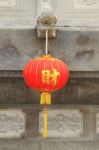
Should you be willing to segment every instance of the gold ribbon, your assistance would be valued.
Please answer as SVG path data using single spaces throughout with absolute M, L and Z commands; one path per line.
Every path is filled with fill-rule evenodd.
M 44 124 L 43 137 L 46 138 L 47 138 L 48 134 L 47 122 L 48 118 L 48 111 L 45 107 L 44 112 Z

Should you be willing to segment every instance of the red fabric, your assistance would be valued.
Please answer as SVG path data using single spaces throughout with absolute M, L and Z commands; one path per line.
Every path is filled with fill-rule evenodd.
M 61 88 L 67 83 L 69 74 L 68 68 L 66 64 L 60 60 L 52 57 L 47 57 L 49 58 L 43 57 L 39 57 L 41 58 L 37 58 L 32 60 L 28 62 L 24 68 L 23 73 L 24 79 L 26 83 L 30 88 L 39 90 L 40 91 L 47 92 L 51 92 L 57 90 Z M 51 74 L 53 73 L 53 69 L 56 69 L 58 73 L 59 71 L 59 76 L 57 78 L 57 84 L 55 85 L 54 86 L 51 81 L 50 84 L 44 83 L 42 81 L 42 70 L 49 70 Z

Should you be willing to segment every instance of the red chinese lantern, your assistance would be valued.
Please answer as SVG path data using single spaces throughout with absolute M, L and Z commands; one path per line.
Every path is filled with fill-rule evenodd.
M 45 56 L 34 59 L 30 61 L 29 62 L 25 67 L 23 73 L 24 78 L 26 83 L 31 89 L 35 89 L 41 92 L 41 99 L 40 103 L 43 104 L 51 104 L 51 95 L 50 93 L 56 90 L 60 89 L 66 84 L 68 80 L 68 76 L 69 74 L 67 65 L 62 61 L 56 58 L 52 57 L 49 55 L 43 55 Z
M 35 89 L 39 91 L 41 94 L 40 104 L 44 104 L 45 106 L 49 104 L 51 104 L 51 92 L 55 91 L 62 88 L 67 82 L 68 81 L 69 73 L 67 65 L 62 61 L 49 55 L 48 54 L 48 32 L 46 29 L 46 48 L 45 55 L 41 57 L 33 59 L 27 63 L 27 64 L 24 68 L 23 73 L 24 79 L 26 83 L 31 89 Z M 44 110 L 44 127 L 43 136 L 46 138 L 48 134 L 47 129 L 47 112 L 48 112 L 46 108 Z
M 55 91 L 56 90 L 60 89 L 67 83 L 69 74 L 68 68 L 66 64 L 62 61 L 56 58 L 52 57 L 49 55 L 45 55 L 42 57 L 40 57 L 32 60 L 28 62 L 28 63 L 25 67 L 23 73 L 24 78 L 26 83 L 31 89 L 35 89 L 39 91 L 41 93 L 41 97 L 40 104 L 42 104 L 46 105 L 51 104 L 51 92 Z M 44 124 L 44 137 L 47 137 L 47 111 L 45 108 L 44 117 L 45 115 Z

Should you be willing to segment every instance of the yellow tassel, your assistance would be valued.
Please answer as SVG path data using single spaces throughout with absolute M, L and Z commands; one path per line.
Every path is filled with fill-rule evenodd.
M 48 116 L 48 112 L 47 109 L 44 109 L 44 126 L 43 137 L 46 138 L 47 138 L 48 134 L 47 123 Z
M 41 92 L 41 97 L 40 104 L 48 105 L 51 104 L 51 94 L 47 92 L 43 92 L 42 94 Z

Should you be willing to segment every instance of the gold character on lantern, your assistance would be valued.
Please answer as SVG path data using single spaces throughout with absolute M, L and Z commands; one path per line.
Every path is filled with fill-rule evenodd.
M 42 70 L 42 81 L 44 84 L 48 84 L 52 83 L 54 85 L 58 84 L 57 83 L 58 78 L 60 74 L 59 73 L 56 69 L 52 69 L 52 73 L 50 70 Z

